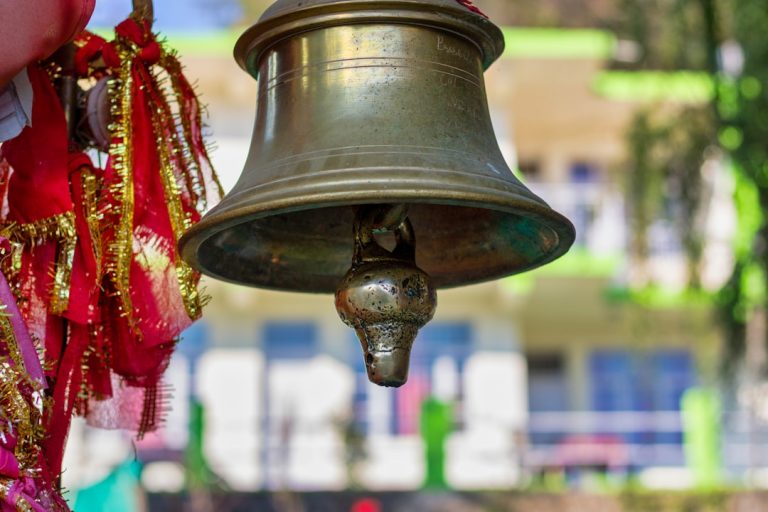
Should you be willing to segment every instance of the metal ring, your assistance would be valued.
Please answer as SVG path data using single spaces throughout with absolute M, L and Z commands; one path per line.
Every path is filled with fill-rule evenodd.
M 407 205 L 365 205 L 360 207 L 356 214 L 354 224 L 354 263 L 358 264 L 368 261 L 394 258 L 411 262 L 415 262 L 415 234 L 411 223 L 407 216 Z M 374 233 L 389 231 L 394 233 L 396 245 L 392 251 L 387 250 L 376 241 Z

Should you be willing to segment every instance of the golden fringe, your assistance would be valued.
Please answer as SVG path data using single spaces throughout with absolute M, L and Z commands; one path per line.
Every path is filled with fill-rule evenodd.
M 159 64 L 165 71 L 164 80 L 170 79 L 170 90 L 158 88 L 158 92 L 166 99 L 162 109 L 158 109 L 156 115 L 168 128 L 168 133 L 172 134 L 167 143 L 172 149 L 159 143 L 161 156 L 171 163 L 171 157 L 175 156 L 189 193 L 192 198 L 199 213 L 208 208 L 209 185 L 215 186 L 215 197 L 222 198 L 223 188 L 214 170 L 207 153 L 207 147 L 201 147 L 201 155 L 192 150 L 195 143 L 192 131 L 192 120 L 181 114 L 184 98 L 182 81 L 183 70 L 174 50 L 164 52 Z M 202 308 L 211 300 L 199 286 L 199 274 L 182 260 L 177 252 L 176 257 L 177 275 L 189 317 L 196 320 L 202 313 Z M 176 243 L 192 223 L 188 213 L 183 212 L 180 201 L 174 208 L 177 220 L 174 230 Z M 172 167 L 164 166 L 165 195 L 178 193 L 178 185 Z M 203 106 L 199 104 L 195 122 L 203 130 L 202 116 Z M 210 170 L 212 183 L 208 184 L 204 175 L 204 167 Z M 181 224 L 182 214 L 184 229 L 177 229 Z M 176 108 L 175 114 L 171 107 L 174 103 Z M 192 86 L 188 85 L 190 92 L 194 93 Z
M 55 241 L 59 242 L 57 261 L 54 272 L 51 292 L 50 313 L 60 315 L 68 309 L 70 293 L 70 281 L 77 240 L 75 226 L 74 212 L 66 212 L 28 223 L 11 223 L 0 225 L 0 229 L 15 246 L 11 265 L 14 273 L 19 271 L 21 264 L 21 248 L 34 247 L 50 241 Z
M 68 238 L 75 238 L 75 221 L 73 212 L 65 212 L 36 221 L 27 223 L 4 223 L 0 224 L 0 229 L 4 235 L 10 240 L 28 246 L 37 246 L 48 241 L 55 240 L 64 240 Z
M 105 248 L 104 257 L 106 271 L 115 287 L 120 313 L 126 317 L 130 326 L 134 327 L 130 289 L 130 264 L 132 255 L 133 233 L 134 197 L 132 159 L 131 112 L 133 78 L 131 72 L 132 56 L 124 50 L 119 50 L 122 63 L 117 77 L 109 81 L 110 108 L 113 121 L 109 128 L 113 141 L 110 146 L 109 153 L 112 158 L 112 166 L 120 178 L 120 182 L 112 186 L 109 192 L 115 199 L 113 210 L 107 213 L 116 220 L 114 240 Z
M 100 225 L 103 218 L 99 212 L 98 198 L 101 184 L 99 178 L 92 172 L 84 170 L 82 179 L 83 195 L 84 204 L 83 205 L 85 217 L 90 237 L 92 241 L 92 247 L 96 263 L 96 268 L 101 271 L 103 262 L 101 229 Z M 101 275 L 97 280 L 101 283 Z
M 166 115 L 170 114 L 172 118 L 171 126 L 180 127 L 187 146 L 186 148 L 181 144 L 174 144 L 175 148 L 180 151 L 179 160 L 187 164 L 183 177 L 186 183 L 186 189 L 192 193 L 194 202 L 198 208 L 205 208 L 206 200 L 205 186 L 202 176 L 202 165 L 198 157 L 189 146 L 193 138 L 189 119 L 181 114 L 181 107 L 183 103 L 182 93 L 179 84 L 180 76 L 176 73 L 181 73 L 180 66 L 173 66 L 176 61 L 166 54 L 159 64 L 165 71 L 164 76 L 157 83 L 158 92 L 165 98 L 167 106 L 171 106 L 170 97 L 165 91 L 166 83 L 170 78 L 177 112 L 171 113 L 169 108 Z
M 194 140 L 191 128 L 191 119 L 181 115 L 178 121 L 181 125 L 186 143 L 185 160 L 190 163 L 187 175 L 188 188 L 195 193 L 197 208 L 201 213 L 208 208 L 208 192 L 202 168 L 206 167 L 211 170 L 211 176 L 217 197 L 220 198 L 224 196 L 223 188 L 215 171 L 208 155 L 209 150 L 208 146 L 201 147 L 203 161 L 201 162 L 200 155 L 191 150 Z M 160 64 L 165 68 L 167 75 L 171 81 L 173 94 L 177 105 L 183 105 L 184 99 L 182 89 L 183 67 L 178 60 L 175 52 L 169 51 L 162 58 Z M 198 103 L 198 109 L 195 121 L 202 131 L 204 127 L 202 117 L 204 107 Z M 193 94 L 195 90 L 190 83 Z
M 23 244 L 15 242 L 9 240 L 10 246 L 10 251 L 6 253 L 3 249 L 0 252 L 0 265 L 2 265 L 2 271 L 9 279 L 18 274 L 21 269 L 24 248 Z M 7 230 L 0 230 L 0 236 L 8 238 Z M 12 286 L 14 294 L 18 294 L 16 288 Z
M 36 466 L 40 448 L 46 433 L 42 420 L 42 412 L 46 404 L 36 407 L 27 397 L 37 394 L 42 398 L 41 384 L 31 379 L 27 370 L 8 314 L 4 312 L 0 316 L 0 339 L 6 346 L 10 357 L 0 357 L 0 416 L 4 420 L 0 429 L 1 433 L 11 433 L 17 437 L 17 445 L 14 453 L 22 470 L 34 468 Z M 27 398 L 21 391 L 26 391 Z M 8 306 L 3 305 L 3 310 Z
M 185 211 L 181 193 L 188 193 L 198 209 L 206 208 L 208 195 L 203 167 L 210 167 L 216 191 L 221 196 L 221 186 L 206 154 L 200 155 L 191 150 L 193 143 L 191 120 L 179 115 L 184 98 L 180 79 L 181 67 L 174 54 L 163 49 L 158 68 L 165 70 L 165 76 L 159 77 L 157 73 L 150 73 L 152 82 L 148 84 L 161 100 L 152 114 L 160 163 L 160 173 L 175 243 L 192 224 L 190 212 Z M 133 326 L 129 290 L 130 262 L 132 251 L 133 223 L 133 187 L 131 163 L 131 66 L 139 48 L 129 41 L 118 39 L 116 44 L 122 62 L 118 78 L 111 83 L 113 125 L 109 128 L 117 141 L 110 148 L 113 164 L 122 180 L 110 190 L 119 207 L 108 213 L 118 220 L 115 239 L 107 248 L 105 256 L 107 271 L 113 281 L 122 312 Z M 198 290 L 199 274 L 181 259 L 176 250 L 174 262 L 180 291 L 187 314 L 192 320 L 200 317 L 203 304 L 208 300 Z M 180 186 L 179 180 L 183 180 L 184 190 Z
M 85 349 L 80 359 L 80 369 L 81 373 L 80 386 L 76 394 L 74 409 L 77 414 L 84 417 L 88 414 L 89 399 L 92 395 L 89 382 L 87 377 L 90 373 L 90 357 L 95 352 L 95 348 L 92 342 L 90 342 Z
M 186 189 L 199 209 L 207 206 L 207 192 L 202 167 L 207 164 L 212 169 L 206 154 L 204 163 L 191 148 L 193 141 L 190 120 L 174 114 L 171 106 L 174 99 L 179 110 L 183 97 L 179 80 L 175 73 L 181 73 L 181 68 L 173 53 L 163 50 L 158 67 L 166 70 L 166 77 L 159 78 L 156 73 L 149 73 L 153 83 L 149 84 L 163 101 L 153 113 L 153 122 L 160 161 L 160 173 L 172 229 L 176 243 L 192 224 L 190 214 L 184 210 L 177 174 L 185 181 Z M 110 131 L 116 140 L 108 150 L 113 159 L 113 166 L 122 180 L 110 190 L 118 207 L 108 213 L 118 220 L 114 240 L 107 248 L 104 255 L 107 272 L 113 282 L 122 314 L 127 317 L 130 325 L 134 325 L 129 288 L 133 233 L 133 179 L 131 155 L 131 97 L 132 79 L 131 68 L 139 49 L 132 42 L 117 38 L 116 46 L 122 62 L 118 78 L 110 82 L 111 109 L 113 121 Z M 199 318 L 205 299 L 198 290 L 199 274 L 183 261 L 175 250 L 175 265 L 178 283 L 187 314 L 193 319 Z M 213 179 L 219 193 L 222 189 L 214 172 Z M 171 81 L 171 95 L 166 84 L 169 77 Z
M 175 132 L 171 136 L 171 141 L 166 141 L 165 136 L 174 126 L 169 119 L 170 109 L 167 103 L 159 107 L 153 116 L 160 160 L 160 176 L 162 180 L 165 198 L 167 203 L 169 216 L 176 243 L 190 226 L 191 228 L 191 218 L 184 210 L 181 200 L 181 195 L 174 170 L 174 161 L 169 144 L 177 141 Z M 185 308 L 189 317 L 196 320 L 201 314 L 201 299 L 197 288 L 198 274 L 180 258 L 178 251 L 175 250 L 175 264 L 178 284 Z
M 0 308 L 3 312 L 0 312 L 0 336 L 7 346 L 9 356 L 15 367 L 24 369 L 26 370 L 21 352 L 18 345 L 13 327 L 10 320 L 10 315 L 6 311 L 8 305 L 2 304 Z
M 69 304 L 71 285 L 71 276 L 74 260 L 74 256 L 76 245 L 76 237 L 62 240 L 59 250 L 51 295 L 50 312 L 56 315 L 61 315 L 68 310 Z
M 0 359 L 0 416 L 4 420 L 0 432 L 11 434 L 17 437 L 17 444 L 14 452 L 22 471 L 33 469 L 36 465 L 41 447 L 46 434 L 42 419 L 42 407 L 37 407 L 25 398 L 22 389 L 30 396 L 39 391 L 23 369 L 23 366 L 17 366 L 5 357 Z

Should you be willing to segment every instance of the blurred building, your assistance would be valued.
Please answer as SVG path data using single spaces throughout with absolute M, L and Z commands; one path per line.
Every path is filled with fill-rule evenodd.
M 718 340 L 709 308 L 683 301 L 659 300 L 644 303 L 626 300 L 628 224 L 623 196 L 626 129 L 637 109 L 654 107 L 673 114 L 680 105 L 707 100 L 707 90 L 696 78 L 661 75 L 651 77 L 606 71 L 610 61 L 632 51 L 603 30 L 506 29 L 507 54 L 486 74 L 490 105 L 499 142 L 512 167 L 517 167 L 529 187 L 576 224 L 578 239 L 570 254 L 546 268 L 497 282 L 440 292 L 437 315 L 416 340 L 408 385 L 396 390 L 379 388 L 367 383 L 361 352 L 353 332 L 338 320 L 331 297 L 254 290 L 207 281 L 213 299 L 202 320 L 186 334 L 169 374 L 176 386 L 175 410 L 166 430 L 138 447 L 150 460 L 182 462 L 187 441 L 188 403 L 193 396 L 205 406 L 204 452 L 211 469 L 233 489 L 333 490 L 358 486 L 375 489 L 419 489 L 425 473 L 419 416 L 422 401 L 430 395 L 454 403 L 455 429 L 448 441 L 446 476 L 451 487 L 472 489 L 505 488 L 527 484 L 532 475 L 554 469 L 601 468 L 620 474 L 635 472 L 685 477 L 679 400 L 686 389 L 714 378 Z M 180 18 L 168 18 L 169 42 L 177 46 L 209 109 L 217 169 L 226 188 L 233 186 L 248 151 L 256 90 L 254 81 L 237 67 L 230 55 L 237 31 L 223 30 L 237 15 L 228 19 L 210 18 L 202 25 L 176 26 Z M 661 223 L 654 227 L 650 271 L 674 296 L 685 281 L 682 251 Z M 728 187 L 724 181 L 720 196 L 711 199 L 712 233 L 705 279 L 716 284 L 728 255 Z M 175 29 L 186 27 L 197 32 L 193 37 Z M 731 465 L 748 465 L 740 458 Z

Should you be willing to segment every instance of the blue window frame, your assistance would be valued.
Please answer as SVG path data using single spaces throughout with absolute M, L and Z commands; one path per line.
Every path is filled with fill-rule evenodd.
M 317 326 L 311 322 L 271 322 L 265 324 L 263 328 L 263 351 L 267 360 L 278 359 L 308 359 L 314 357 L 318 351 Z
M 692 357 L 689 351 L 682 349 L 666 350 L 637 353 L 624 350 L 597 350 L 590 356 L 589 369 L 591 384 L 592 409 L 598 411 L 680 411 L 680 401 L 684 391 L 695 384 L 695 371 Z M 639 443 L 665 443 L 678 444 L 683 441 L 680 432 L 637 431 L 624 435 L 628 442 Z
M 639 372 L 636 362 L 628 351 L 612 351 L 606 350 L 593 353 L 589 362 L 592 396 L 592 408 L 597 411 L 635 411 L 642 410 L 641 388 L 638 384 Z

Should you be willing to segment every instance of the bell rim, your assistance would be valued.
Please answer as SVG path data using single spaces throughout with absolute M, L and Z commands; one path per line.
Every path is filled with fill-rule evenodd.
M 510 272 L 448 284 L 436 283 L 436 289 L 447 289 L 487 282 L 533 270 L 552 262 L 567 253 L 575 241 L 575 228 L 569 219 L 542 202 L 515 194 L 478 194 L 474 199 L 464 192 L 453 195 L 446 193 L 425 196 L 423 192 L 403 190 L 383 193 L 379 190 L 361 190 L 356 193 L 339 192 L 337 201 L 327 192 L 315 195 L 305 194 L 302 201 L 280 207 L 274 205 L 285 201 L 276 200 L 248 205 L 217 212 L 215 208 L 200 221 L 185 232 L 178 242 L 178 248 L 182 259 L 202 274 L 222 281 L 239 285 L 276 291 L 318 293 L 334 293 L 325 287 L 300 289 L 239 281 L 212 271 L 201 264 L 199 251 L 207 240 L 231 228 L 267 217 L 323 208 L 350 207 L 366 204 L 393 203 L 402 203 L 480 208 L 532 219 L 558 236 L 558 241 L 552 250 Z
M 449 31 L 467 39 L 479 49 L 485 70 L 503 54 L 505 46 L 504 36 L 500 28 L 488 19 L 457 4 L 449 7 L 423 0 L 389 0 L 382 2 L 373 2 L 369 0 L 340 0 L 335 2 L 316 4 L 309 2 L 297 9 L 268 16 L 269 11 L 256 23 L 244 31 L 238 39 L 234 48 L 234 57 L 239 66 L 254 77 L 258 79 L 258 64 L 263 54 L 277 42 L 304 32 L 337 26 L 356 24 L 371 24 L 375 23 L 425 26 Z

